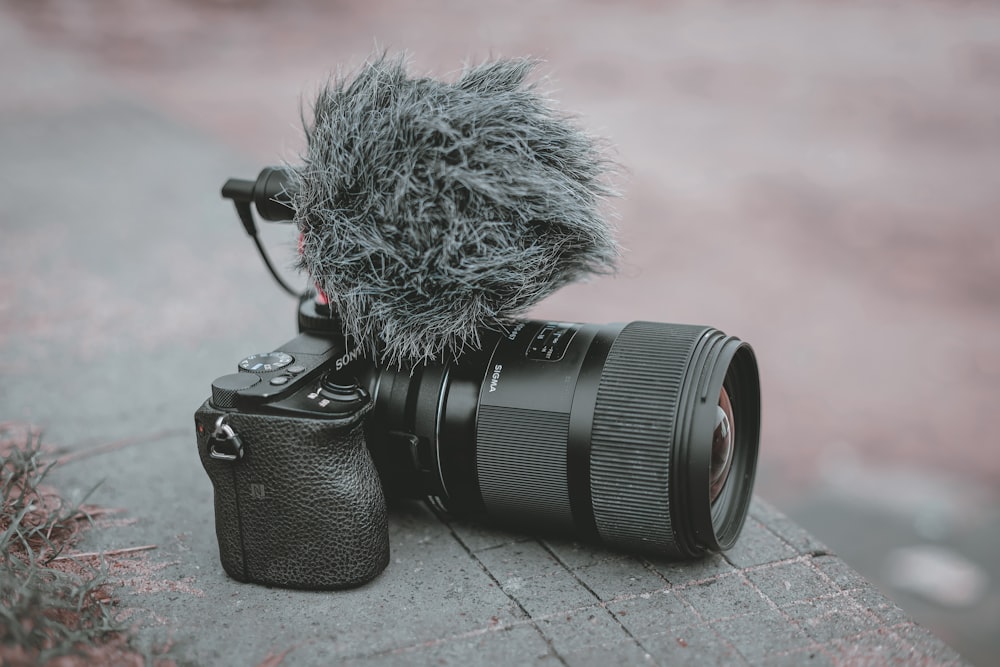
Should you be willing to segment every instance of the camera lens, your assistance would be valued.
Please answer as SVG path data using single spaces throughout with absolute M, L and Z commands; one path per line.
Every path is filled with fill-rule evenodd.
M 388 495 L 435 496 L 451 511 L 464 514 L 484 514 L 498 522 L 550 535 L 558 533 L 630 550 L 682 558 L 729 549 L 744 524 L 751 497 L 759 442 L 760 412 L 759 375 L 751 346 L 712 327 L 647 322 L 607 325 L 519 321 L 507 332 L 481 332 L 482 348 L 445 364 L 403 369 L 378 369 L 370 382 L 376 405 L 366 424 L 368 441 Z

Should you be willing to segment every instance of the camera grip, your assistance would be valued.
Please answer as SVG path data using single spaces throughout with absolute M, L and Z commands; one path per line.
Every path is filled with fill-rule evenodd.
M 389 548 L 386 509 L 381 484 L 365 443 L 361 421 L 365 410 L 341 420 L 221 412 L 206 401 L 195 414 L 199 455 L 214 487 L 217 536 L 222 564 L 228 574 L 239 581 L 298 589 L 334 589 L 358 586 L 377 576 L 389 562 Z M 232 462 L 211 457 L 211 440 L 217 419 L 222 416 L 242 441 L 243 456 Z

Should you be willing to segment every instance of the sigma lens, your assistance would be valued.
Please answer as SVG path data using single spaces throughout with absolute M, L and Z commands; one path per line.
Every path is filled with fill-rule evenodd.
M 507 333 L 484 332 L 481 349 L 448 363 L 398 370 L 370 369 L 375 408 L 366 422 L 366 435 L 388 495 L 435 496 L 451 511 L 485 514 L 502 523 L 549 534 L 557 533 L 598 540 L 618 548 L 685 559 L 724 550 L 733 545 L 744 523 L 752 492 L 760 434 L 760 398 L 758 369 L 752 347 L 711 327 L 645 322 L 606 325 L 518 321 Z

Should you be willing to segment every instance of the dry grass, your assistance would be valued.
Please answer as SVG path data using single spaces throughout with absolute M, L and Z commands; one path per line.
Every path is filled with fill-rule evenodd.
M 79 503 L 68 504 L 44 481 L 55 463 L 47 460 L 39 431 L 20 424 L 0 423 L 0 459 L 2 463 L 0 482 L 2 509 L 0 516 L 0 664 L 12 666 L 49 665 L 55 667 L 104 664 L 143 665 L 154 661 L 131 646 L 131 632 L 123 614 L 118 608 L 108 576 L 108 565 L 104 559 L 76 558 L 69 551 L 78 541 L 82 532 L 91 526 L 97 508 Z

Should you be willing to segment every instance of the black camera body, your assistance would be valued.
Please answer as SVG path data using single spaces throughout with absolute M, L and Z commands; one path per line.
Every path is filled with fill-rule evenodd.
M 195 414 L 200 458 L 214 485 L 219 552 L 227 573 L 241 581 L 293 588 L 327 589 L 361 585 L 383 570 L 389 559 L 385 498 L 429 498 L 448 511 L 550 535 L 557 534 L 635 552 L 686 560 L 730 548 L 741 530 L 751 498 L 759 442 L 760 408 L 758 368 L 751 346 L 712 327 L 648 322 L 605 325 L 517 320 L 504 331 L 481 330 L 479 348 L 440 362 L 395 368 L 371 363 L 340 332 L 336 315 L 307 297 L 300 302 L 300 335 L 270 353 L 253 355 L 238 363 L 240 372 L 215 379 L 211 397 Z
M 389 547 L 386 508 L 380 481 L 365 442 L 362 422 L 373 406 L 370 394 L 351 376 L 337 371 L 336 358 L 343 354 L 343 345 L 334 338 L 303 334 L 272 353 L 248 357 L 239 364 L 239 373 L 220 377 L 212 384 L 212 396 L 195 413 L 198 451 L 214 488 L 216 525 L 221 560 L 227 574 L 240 581 L 300 589 L 333 589 L 359 586 L 377 576 L 389 562 Z

